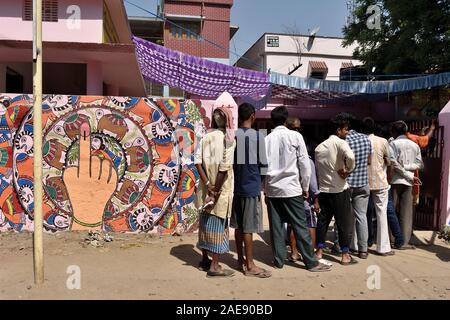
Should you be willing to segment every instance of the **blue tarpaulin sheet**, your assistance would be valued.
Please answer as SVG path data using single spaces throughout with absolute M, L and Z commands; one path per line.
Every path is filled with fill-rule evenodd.
M 423 76 L 412 78 L 395 80 L 379 81 L 332 81 L 298 77 L 275 73 L 270 73 L 270 82 L 273 84 L 281 85 L 302 90 L 310 90 L 326 92 L 347 93 L 372 94 L 380 94 L 397 93 L 425 89 L 433 87 L 437 87 L 450 84 L 450 72 L 438 74 Z

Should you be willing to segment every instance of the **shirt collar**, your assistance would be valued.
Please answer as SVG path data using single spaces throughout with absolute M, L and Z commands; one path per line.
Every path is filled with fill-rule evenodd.
M 337 135 L 333 134 L 332 135 L 331 134 L 329 138 L 331 139 L 344 140 L 340 138 L 337 136 Z
M 276 127 L 275 126 L 274 130 L 288 130 L 288 128 L 287 127 L 283 125 L 280 125 Z

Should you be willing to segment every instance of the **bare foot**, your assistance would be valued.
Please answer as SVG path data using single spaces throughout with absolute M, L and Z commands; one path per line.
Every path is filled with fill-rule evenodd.
M 323 253 L 322 249 L 317 249 L 315 254 L 317 259 L 319 260 L 323 258 Z
M 349 253 L 344 253 L 343 255 L 342 253 L 342 258 L 341 262 L 346 263 L 352 262 L 351 261 L 352 259 Z
M 301 259 L 301 255 L 300 257 L 299 253 L 294 253 L 290 255 L 289 260 L 292 261 L 297 261 Z
M 244 272 L 247 270 L 246 263 L 246 261 L 244 260 L 238 260 L 238 270 Z

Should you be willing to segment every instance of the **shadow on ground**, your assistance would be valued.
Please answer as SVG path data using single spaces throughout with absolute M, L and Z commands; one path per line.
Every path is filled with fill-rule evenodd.
M 170 251 L 170 254 L 175 257 L 184 262 L 184 265 L 188 266 L 192 266 L 193 268 L 198 269 L 199 268 L 199 264 L 202 260 L 202 256 L 200 252 L 196 249 L 194 245 L 190 244 L 183 244 L 172 248 Z M 237 263 L 232 254 L 228 253 L 221 255 L 219 262 L 226 265 L 230 268 L 234 269 L 237 267 Z

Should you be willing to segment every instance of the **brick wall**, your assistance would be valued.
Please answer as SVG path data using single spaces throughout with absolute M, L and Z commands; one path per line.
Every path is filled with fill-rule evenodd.
M 165 1 L 164 9 L 164 13 L 169 14 L 201 16 L 206 17 L 203 23 L 202 36 L 207 39 L 223 47 L 223 49 L 203 41 L 199 41 L 194 39 L 174 39 L 170 32 L 170 24 L 166 23 L 164 34 L 164 41 L 167 48 L 180 51 L 189 54 L 202 57 L 229 59 L 230 27 L 230 12 L 233 1 L 220 0 L 212 1 L 214 0 L 204 1 L 205 5 L 202 13 L 202 8 L 201 1 L 172 1 Z
M 233 5 L 234 1 L 235 0 L 169 0 L 164 2 L 166 3 L 166 4 L 170 2 L 171 3 L 184 3 L 188 2 L 195 3 L 200 3 L 204 2 L 210 4 L 218 4 L 227 5 L 231 7 Z

